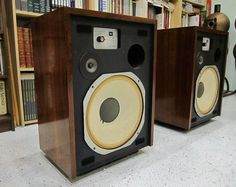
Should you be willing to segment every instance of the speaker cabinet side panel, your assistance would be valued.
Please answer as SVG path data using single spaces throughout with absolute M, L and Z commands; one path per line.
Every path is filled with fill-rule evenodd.
M 39 133 L 40 147 L 49 159 L 68 176 L 72 178 L 76 176 L 75 152 L 74 141 L 73 137 L 71 133 L 73 131 L 73 124 L 70 124 L 69 113 L 68 88 L 71 84 L 67 82 L 67 71 L 69 51 L 65 35 L 63 11 L 56 11 L 36 19 L 33 23 L 33 43 L 34 51 L 35 73 L 36 94 L 38 115 Z
M 151 121 L 152 127 L 151 125 L 151 130 L 150 145 L 153 145 L 154 137 L 154 128 L 155 118 L 156 96 L 156 79 L 157 63 L 157 37 L 156 26 L 155 24 L 154 32 L 154 36 L 153 43 L 154 41 L 153 48 L 153 59 L 154 57 L 153 61 L 154 65 L 153 63 L 153 70 L 152 74 L 153 72 L 152 83 L 152 110 L 151 108 L 152 112 Z
M 195 39 L 194 28 L 185 29 L 179 28 L 180 29 L 161 30 L 157 32 L 157 51 L 156 92 L 156 101 L 155 120 L 180 127 L 185 129 L 189 129 L 191 115 L 193 91 L 194 67 L 194 61 Z
M 227 57 L 228 45 L 229 34 L 228 32 L 224 34 L 225 47 L 224 54 L 225 56 L 223 58 L 222 73 L 222 77 L 225 78 L 226 70 Z M 225 81 L 222 81 L 222 86 L 221 84 L 220 90 L 221 92 L 219 96 L 220 98 L 220 102 L 219 107 L 220 105 L 220 111 L 219 115 L 221 115 L 222 109 L 223 94 Z

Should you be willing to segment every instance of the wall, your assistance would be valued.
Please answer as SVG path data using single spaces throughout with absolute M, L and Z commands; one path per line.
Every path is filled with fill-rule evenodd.
M 235 11 L 236 5 L 236 0 L 212 0 L 212 12 L 214 12 L 214 5 L 217 4 L 221 4 L 221 12 L 225 14 L 229 17 L 230 21 L 229 38 L 229 51 L 227 59 L 226 73 L 226 77 L 228 78 L 230 84 L 230 88 L 231 90 L 235 90 L 236 88 L 236 79 L 235 60 L 233 54 L 233 48 L 236 43 L 236 30 L 234 24 L 236 17 L 236 9 Z

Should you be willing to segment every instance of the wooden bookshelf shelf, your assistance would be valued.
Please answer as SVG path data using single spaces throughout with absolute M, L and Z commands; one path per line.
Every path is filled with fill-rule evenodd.
M 38 123 L 38 120 L 33 120 L 29 121 L 25 121 L 25 125 L 29 125 Z
M 188 2 L 197 7 L 204 7 L 206 6 L 202 3 L 198 3 L 194 1 L 190 0 L 184 0 L 184 2 Z
M 34 72 L 34 68 L 20 68 L 20 72 Z
M 195 13 L 194 12 L 190 12 L 182 11 L 182 15 L 188 14 L 189 15 L 194 15 Z
M 44 14 L 38 13 L 30 12 L 18 10 L 16 10 L 16 16 L 21 17 L 27 17 L 25 18 L 29 17 L 28 18 L 38 17 Z
M 1 85 L 1 91 L 0 89 L 1 95 L 0 97 L 1 101 L 1 107 L 3 115 L 0 115 L 0 132 L 10 131 L 15 129 L 15 127 L 13 123 L 13 112 L 12 107 L 13 109 L 12 103 L 11 80 L 11 74 L 10 76 L 11 68 L 11 64 L 12 62 L 10 57 L 9 42 L 8 27 L 6 26 L 7 24 L 7 19 L 10 15 L 6 12 L 5 1 L 0 1 L 0 16 L 1 20 L 0 27 L 1 28 L 0 32 L 1 48 L 0 46 L 1 60 L 1 70 L 3 70 L 4 74 L 2 75 L 3 74 L 0 75 Z

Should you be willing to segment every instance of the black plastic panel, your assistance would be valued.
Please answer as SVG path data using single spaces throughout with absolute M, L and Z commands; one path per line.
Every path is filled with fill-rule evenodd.
M 74 99 L 76 131 L 76 145 L 77 167 L 77 174 L 79 175 L 121 158 L 137 151 L 141 148 L 150 144 L 151 122 L 151 112 L 152 104 L 151 100 L 152 96 L 153 49 L 153 43 L 154 29 L 152 25 L 119 21 L 97 18 L 92 18 L 76 16 L 71 17 L 72 31 L 73 67 L 74 89 Z M 84 116 L 83 109 L 83 100 L 91 84 L 101 75 L 107 73 L 117 73 L 120 72 L 133 72 L 142 82 L 145 88 L 146 95 L 145 100 L 146 104 L 145 111 L 145 124 L 139 135 L 132 145 L 125 148 L 106 155 L 102 155 L 98 154 L 89 148 L 84 139 L 83 116 Z M 119 48 L 116 50 L 95 50 L 93 47 L 93 35 L 92 28 L 95 27 L 113 28 L 119 30 Z M 81 74 L 80 69 L 81 58 L 88 53 L 93 53 L 94 55 L 99 57 L 99 61 L 101 61 L 102 66 L 98 74 L 94 77 Z M 141 46 L 144 52 L 144 57 L 143 61 L 133 68 L 128 59 L 128 53 L 131 46 L 135 45 Z

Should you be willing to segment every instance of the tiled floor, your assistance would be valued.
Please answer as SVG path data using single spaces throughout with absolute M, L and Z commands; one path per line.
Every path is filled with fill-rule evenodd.
M 182 186 L 186 187 L 193 186 L 206 187 L 229 186 L 236 187 L 236 96 L 231 96 L 224 100 L 222 117 L 218 117 L 206 124 L 187 132 L 178 131 L 160 126 L 155 126 L 154 146 L 145 148 L 133 155 L 78 178 L 72 183 L 59 172 L 43 155 L 39 148 L 37 125 L 21 128 L 17 128 L 15 132 L 0 133 L 0 187 L 31 186 L 38 187 L 43 186 L 47 186 L 51 187 L 56 186 L 116 186 L 120 187 L 125 186 L 153 186 L 157 187 L 162 186 Z

